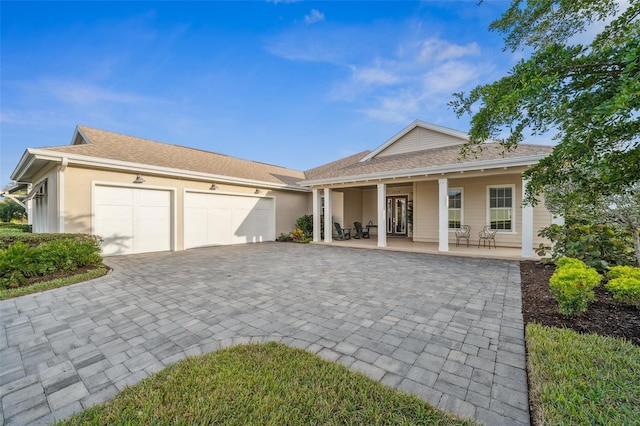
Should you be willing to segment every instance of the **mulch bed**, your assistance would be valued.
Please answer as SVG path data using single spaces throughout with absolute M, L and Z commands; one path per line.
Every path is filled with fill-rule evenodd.
M 558 310 L 558 305 L 549 288 L 549 279 L 555 270 L 555 266 L 542 264 L 536 261 L 521 261 L 520 266 L 521 271 L 523 315 L 525 325 L 529 323 L 536 323 L 547 326 L 568 328 L 581 333 L 593 333 L 601 335 L 627 339 L 636 345 L 640 346 L 640 309 L 634 307 L 615 300 L 612 295 L 602 284 L 595 289 L 595 299 L 589 304 L 587 312 L 569 316 L 561 315 Z

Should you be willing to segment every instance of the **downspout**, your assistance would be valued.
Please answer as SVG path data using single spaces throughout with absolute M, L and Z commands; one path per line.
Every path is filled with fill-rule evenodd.
M 65 231 L 65 217 L 64 210 L 65 202 L 64 197 L 65 193 L 64 188 L 65 188 L 64 173 L 67 167 L 69 162 L 67 157 L 62 157 L 61 164 L 58 169 L 57 178 L 57 191 L 58 195 L 57 210 L 57 215 L 59 219 L 58 232 L 63 234 Z

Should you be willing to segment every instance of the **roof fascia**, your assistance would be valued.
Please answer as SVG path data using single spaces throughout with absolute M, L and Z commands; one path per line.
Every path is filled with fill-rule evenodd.
M 470 171 L 534 165 L 548 154 L 538 154 L 530 156 L 506 159 L 488 160 L 459 164 L 453 164 L 412 169 L 388 171 L 389 172 L 363 174 L 359 175 L 343 176 L 334 178 L 320 179 L 304 181 L 298 182 L 303 186 L 311 186 L 358 182 L 392 178 L 404 178 L 422 175 L 427 176 L 433 174 L 464 172 Z
M 238 184 L 252 186 L 259 186 L 265 188 L 280 189 L 304 192 L 310 191 L 305 187 L 274 183 L 207 173 L 190 171 L 182 169 L 171 168 L 138 163 L 121 161 L 61 152 L 33 149 L 27 150 L 33 155 L 33 159 L 46 160 L 57 162 L 61 162 L 63 158 L 67 158 L 69 166 L 71 164 L 98 167 L 111 170 L 128 171 L 135 173 L 146 173 L 172 177 L 184 177 L 209 180 L 214 180 L 218 183 L 223 183 Z
M 421 127 L 426 129 L 431 130 L 451 136 L 460 138 L 466 141 L 470 140 L 467 133 L 448 128 L 425 122 L 421 120 L 414 120 L 413 122 L 396 134 L 359 161 L 364 162 L 373 158 L 378 154 L 383 151 L 391 145 L 417 127 Z

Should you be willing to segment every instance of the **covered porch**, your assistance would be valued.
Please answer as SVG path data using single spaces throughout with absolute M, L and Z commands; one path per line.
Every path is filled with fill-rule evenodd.
M 511 260 L 540 259 L 535 253 L 531 257 L 523 258 L 521 249 L 512 247 L 483 247 L 482 243 L 478 248 L 478 240 L 471 240 L 469 247 L 466 246 L 466 242 L 458 246 L 454 244 L 449 246 L 449 250 L 445 252 L 439 250 L 438 243 L 430 242 L 416 242 L 409 238 L 387 238 L 386 245 L 382 247 L 378 245 L 377 236 L 373 235 L 368 239 L 364 239 L 334 240 L 329 243 L 321 241 L 315 244 L 343 247 L 410 252 L 417 253 L 436 254 L 465 257 Z

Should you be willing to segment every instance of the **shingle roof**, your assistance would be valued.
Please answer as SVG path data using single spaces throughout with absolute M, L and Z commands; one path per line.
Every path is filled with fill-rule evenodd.
M 417 151 L 389 156 L 375 157 L 364 162 L 360 162 L 369 152 L 364 152 L 306 172 L 307 180 L 317 180 L 365 175 L 397 171 L 404 171 L 457 164 L 461 165 L 490 160 L 509 159 L 514 159 L 538 155 L 548 155 L 553 150 L 552 146 L 520 144 L 516 149 L 505 152 L 503 147 L 496 143 L 485 143 L 482 152 L 476 156 L 460 157 L 460 150 L 463 145 L 458 145 L 440 148 Z
M 277 184 L 295 185 L 306 177 L 303 172 L 258 162 L 236 158 L 225 155 L 177 145 L 173 145 L 82 126 L 78 126 L 78 130 L 86 139 L 88 143 L 48 148 L 47 150 L 81 155 L 157 166 L 233 177 Z

